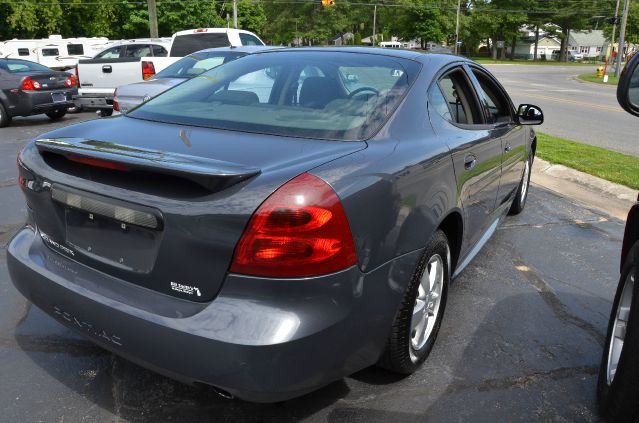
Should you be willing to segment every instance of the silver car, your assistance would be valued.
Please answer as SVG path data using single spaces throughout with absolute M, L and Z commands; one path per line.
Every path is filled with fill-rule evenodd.
M 188 55 L 172 64 L 158 73 L 151 79 L 118 87 L 114 94 L 114 111 L 124 113 L 180 83 L 215 67 L 249 54 L 270 49 L 274 47 L 256 46 L 244 46 L 242 47 L 226 47 L 205 49 Z

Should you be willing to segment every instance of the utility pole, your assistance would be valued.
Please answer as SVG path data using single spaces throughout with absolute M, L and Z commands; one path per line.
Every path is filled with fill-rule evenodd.
M 375 46 L 376 38 L 376 14 L 377 6 L 375 3 L 374 7 L 373 26 L 372 46 L 374 47 Z
M 622 20 L 619 37 L 619 45 L 617 55 L 617 65 L 615 71 L 615 77 L 619 77 L 621 70 L 622 57 L 624 54 L 625 36 L 627 21 L 629 10 L 629 0 L 624 0 L 624 6 Z
M 455 41 L 454 54 L 457 55 L 458 53 L 459 30 L 460 22 L 460 20 L 461 0 L 458 0 L 456 22 Z
M 616 0 L 616 5 L 615 9 L 613 25 L 612 29 L 611 38 L 611 39 L 610 53 L 611 57 L 614 50 L 614 44 L 616 33 L 616 27 L 619 8 L 620 2 L 620 0 Z
M 233 0 L 233 22 L 234 28 L 238 29 L 237 12 L 237 0 Z
M 157 15 L 156 4 L 156 0 L 147 0 L 149 20 L 150 38 L 159 38 L 158 30 Z

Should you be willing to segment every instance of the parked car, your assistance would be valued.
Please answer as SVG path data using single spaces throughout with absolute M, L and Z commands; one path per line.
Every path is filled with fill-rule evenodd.
M 95 59 L 79 61 L 77 69 L 80 88 L 76 101 L 82 108 L 99 110 L 103 116 L 110 116 L 113 111 L 113 95 L 116 87 L 123 85 L 146 80 L 152 78 L 155 74 L 181 58 L 197 51 L 208 48 L 232 46 L 236 47 L 245 46 L 263 46 L 264 44 L 256 35 L 248 31 L 228 28 L 200 28 L 176 32 L 171 38 L 162 39 L 161 47 L 150 43 L 144 48 L 131 52 L 129 47 L 116 53 L 108 53 L 111 49 L 97 55 Z M 134 40 L 137 46 L 139 40 Z
M 608 327 L 599 375 L 597 392 L 601 414 L 610 422 L 637 422 L 639 416 L 639 326 L 639 278 L 639 198 L 631 209 L 627 217 L 620 264 L 621 275 L 614 299 Z M 639 54 L 627 63 L 618 85 L 617 94 L 620 105 L 629 113 L 639 117 Z
M 258 46 L 244 46 L 242 47 L 222 47 L 202 50 L 191 54 L 179 60 L 147 80 L 118 87 L 114 93 L 113 106 L 114 111 L 125 113 L 143 102 L 152 98 L 172 87 L 212 68 L 252 53 L 261 51 L 274 47 Z
M 573 50 L 568 50 L 567 53 L 567 60 L 572 62 L 577 61 L 582 61 L 584 58 L 584 54 Z M 559 60 L 560 54 L 560 50 L 553 50 L 551 54 L 551 59 L 557 61 L 555 60 Z
M 68 108 L 74 105 L 72 98 L 77 92 L 77 82 L 74 76 L 62 71 L 55 71 L 37 63 L 19 59 L 12 59 L 0 58 L 0 128 L 9 125 L 13 117 L 45 114 L 51 119 L 56 120 L 62 118 L 66 113 Z
M 283 400 L 304 394 L 375 363 L 402 375 L 416 371 L 431 351 L 444 313 L 450 281 L 468 265 L 508 213 L 518 214 L 525 206 L 537 139 L 530 126 L 544 122 L 541 109 L 529 104 L 515 109 L 505 90 L 487 70 L 472 61 L 459 57 L 390 49 L 347 48 L 269 49 L 206 71 L 122 115 L 61 128 L 39 136 L 19 153 L 19 180 L 30 211 L 27 224 L 12 238 L 7 251 L 9 273 L 16 287 L 36 306 L 106 349 L 181 381 L 210 384 L 225 396 L 266 402 Z M 346 75 L 354 75 L 360 86 L 349 91 Z

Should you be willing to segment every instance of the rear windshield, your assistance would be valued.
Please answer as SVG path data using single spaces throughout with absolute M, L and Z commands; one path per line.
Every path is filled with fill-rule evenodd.
M 194 52 L 208 48 L 225 47 L 230 45 L 227 34 L 225 33 L 194 33 L 192 34 L 181 35 L 175 37 L 172 44 L 170 54 L 171 57 L 182 57 Z
M 154 98 L 128 114 L 131 117 L 157 121 L 222 129 L 296 137 L 342 140 L 361 140 L 369 138 L 378 130 L 398 105 L 415 79 L 421 67 L 420 63 L 400 58 L 369 54 L 325 51 L 287 51 L 250 55 L 206 72 Z
M 31 72 L 35 71 L 38 72 L 51 72 L 51 69 L 45 66 L 32 62 L 21 60 L 13 60 L 9 59 L 4 61 L 0 60 L 0 68 L 4 69 L 12 73 Z
M 200 52 L 192 54 L 179 60 L 155 75 L 153 79 L 164 78 L 191 78 L 215 67 L 245 55 L 247 53 L 228 51 L 223 52 Z

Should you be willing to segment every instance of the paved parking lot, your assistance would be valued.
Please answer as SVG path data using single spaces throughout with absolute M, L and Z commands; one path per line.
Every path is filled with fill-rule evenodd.
M 416 375 L 400 378 L 375 368 L 367 369 L 301 398 L 278 404 L 265 405 L 225 400 L 211 390 L 186 386 L 145 370 L 112 355 L 77 336 L 30 305 L 15 290 L 9 280 L 6 267 L 6 243 L 20 225 L 25 208 L 16 185 L 15 154 L 28 139 L 55 125 L 32 117 L 0 131 L 0 358 L 0 414 L 3 421 L 237 421 L 260 422 L 304 421 L 354 422 L 387 421 L 427 421 L 446 422 L 469 421 L 503 422 L 520 421 L 596 421 L 595 388 L 605 329 L 618 276 L 618 265 L 623 223 L 533 184 L 526 210 L 519 217 L 507 219 L 477 258 L 452 285 L 441 332 L 430 358 Z M 89 118 L 91 114 L 79 114 L 61 123 Z

